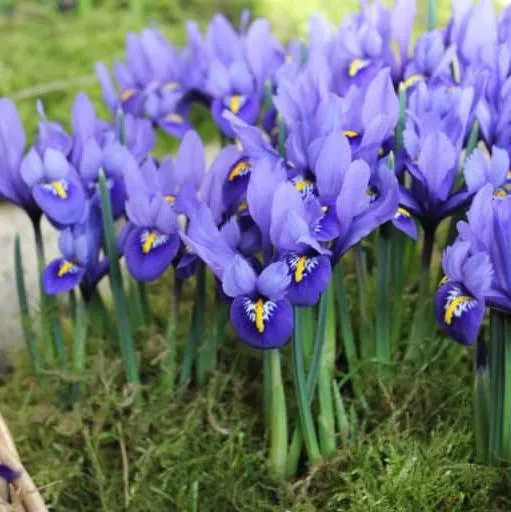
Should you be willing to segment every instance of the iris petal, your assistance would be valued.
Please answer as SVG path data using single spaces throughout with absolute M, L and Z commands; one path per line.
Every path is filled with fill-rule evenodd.
M 85 206 L 85 194 L 82 185 L 77 182 L 62 179 L 36 185 L 33 190 L 33 196 L 35 201 L 48 217 L 55 222 L 61 225 L 69 225 L 79 222 L 82 218 Z
M 62 258 L 52 261 L 46 268 L 42 276 L 44 289 L 46 293 L 51 295 L 69 291 L 76 287 L 81 281 L 85 273 L 85 269 L 65 259 Z
M 319 301 L 321 295 L 326 289 L 330 280 L 332 272 L 330 258 L 324 255 L 318 256 L 308 256 L 291 253 L 286 258 L 286 262 L 291 278 L 291 282 L 288 289 L 287 297 L 292 304 L 302 306 L 311 306 L 315 304 Z
M 168 235 L 160 233 L 155 230 L 147 228 L 137 228 L 131 230 L 126 239 L 124 246 L 124 252 L 128 269 L 131 275 L 136 279 L 143 281 L 151 281 L 161 277 L 171 264 L 178 251 L 180 240 L 178 235 L 174 233 Z
M 239 296 L 232 302 L 230 315 L 232 324 L 240 338 L 249 345 L 258 349 L 273 349 L 284 345 L 290 338 L 293 328 L 293 316 L 291 304 L 286 300 L 271 300 L 261 297 L 254 299 L 247 296 Z
M 485 306 L 484 301 L 477 299 L 469 294 L 462 284 L 451 280 L 446 280 L 439 288 L 436 295 L 435 306 L 435 315 L 438 322 L 441 327 L 446 333 L 457 341 L 465 345 L 472 344 L 476 339 L 484 316 Z

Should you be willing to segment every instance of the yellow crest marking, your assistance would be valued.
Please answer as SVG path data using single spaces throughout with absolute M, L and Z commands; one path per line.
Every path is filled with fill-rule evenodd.
M 235 95 L 230 97 L 230 109 L 234 114 L 238 114 L 241 108 L 242 104 L 242 96 L 238 95 Z
M 409 88 L 418 82 L 422 80 L 423 80 L 423 76 L 420 74 L 413 74 L 405 80 L 403 82 L 403 86 L 405 90 Z
M 121 101 L 125 102 L 126 101 L 133 97 L 136 93 L 137 92 L 136 89 L 125 89 L 121 94 Z
M 62 182 L 58 180 L 51 182 L 51 186 L 55 192 L 58 197 L 62 199 L 66 199 L 68 197 L 67 192 Z
M 71 270 L 75 268 L 75 266 L 72 262 L 64 261 L 60 266 L 58 270 L 58 277 L 62 277 L 69 273 Z
M 444 318 L 444 322 L 449 326 L 452 322 L 454 313 L 458 305 L 472 300 L 472 298 L 468 296 L 460 296 L 453 299 L 448 306 L 445 312 Z
M 305 256 L 301 256 L 298 260 L 295 271 L 295 282 L 299 283 L 303 280 L 305 268 L 308 260 L 309 259 Z
M 265 328 L 264 323 L 264 303 L 263 299 L 258 299 L 255 304 L 255 322 L 257 330 L 259 333 L 263 333 Z
M 166 115 L 166 120 L 170 122 L 178 124 L 182 124 L 184 122 L 184 118 L 180 115 L 173 113 Z
M 354 138 L 358 136 L 359 136 L 359 132 L 354 130 L 344 130 L 343 133 L 348 139 Z
M 157 238 L 157 233 L 154 231 L 150 231 L 147 235 L 143 243 L 142 251 L 144 254 L 148 254 L 151 250 Z
M 250 163 L 246 160 L 242 160 L 231 170 L 228 177 L 228 181 L 231 182 L 235 180 L 239 175 L 250 167 Z
M 353 77 L 357 74 L 365 67 L 366 63 L 362 59 L 358 58 L 355 58 L 350 64 L 348 70 L 348 75 L 349 77 Z

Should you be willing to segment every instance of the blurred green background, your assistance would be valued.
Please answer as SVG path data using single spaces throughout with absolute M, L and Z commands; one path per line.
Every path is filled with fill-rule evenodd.
M 347 13 L 357 10 L 358 0 L 309 0 L 305 2 L 294 2 L 291 8 L 288 0 L 87 0 L 0 0 L 0 95 L 12 97 L 18 104 L 28 132 L 32 135 L 36 129 L 35 100 L 39 97 L 44 100 L 49 117 L 68 123 L 71 105 L 75 93 L 81 90 L 89 94 L 101 109 L 101 93 L 93 73 L 94 63 L 100 59 L 109 63 L 123 54 L 126 31 L 139 29 L 153 21 L 177 44 L 184 42 L 184 21 L 194 17 L 203 27 L 215 12 L 223 12 L 236 23 L 243 8 L 249 8 L 254 16 L 263 15 L 269 17 L 276 32 L 282 40 L 306 33 L 308 16 L 319 11 L 337 24 Z M 444 24 L 450 12 L 450 0 L 438 0 L 438 20 Z M 425 19 L 426 0 L 418 0 L 419 8 L 418 25 Z M 87 11 L 80 15 L 79 2 Z

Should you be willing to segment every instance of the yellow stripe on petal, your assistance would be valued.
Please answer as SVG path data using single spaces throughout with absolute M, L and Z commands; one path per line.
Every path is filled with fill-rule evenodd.
M 157 233 L 154 231 L 150 231 L 152 232 L 148 232 L 143 242 L 142 251 L 144 254 L 148 254 L 152 249 L 157 239 Z
M 169 114 L 164 118 L 168 121 L 177 124 L 181 124 L 185 121 L 184 120 L 183 116 L 173 113 Z
M 359 73 L 367 64 L 367 62 L 359 58 L 355 58 L 350 64 L 348 70 L 348 75 L 349 77 L 353 77 Z
M 125 89 L 121 94 L 121 101 L 124 102 L 128 101 L 131 98 L 136 94 L 137 90 L 135 89 Z
M 263 333 L 265 328 L 264 323 L 264 303 L 263 299 L 258 299 L 255 304 L 255 322 L 257 330 L 259 333 Z
M 405 90 L 409 88 L 424 78 L 421 74 L 413 74 L 405 80 L 403 82 L 403 86 Z
M 411 216 L 410 212 L 407 210 L 401 207 L 399 207 L 397 211 L 398 215 L 399 216 L 403 216 L 407 218 L 410 218 Z
M 180 88 L 180 84 L 179 83 L 175 81 L 170 81 L 172 82 L 167 82 L 163 87 L 164 90 L 174 90 Z
M 344 130 L 343 133 L 348 139 L 355 138 L 359 136 L 359 132 L 354 130 Z
M 466 302 L 469 302 L 473 300 L 471 296 L 463 296 L 463 295 L 455 298 L 451 301 L 445 310 L 444 321 L 446 325 L 450 325 L 452 322 L 454 314 L 458 306 Z
M 313 182 L 307 179 L 301 179 L 301 180 L 295 182 L 295 187 L 297 191 L 301 192 L 307 187 L 313 185 Z
M 67 199 L 68 195 L 67 190 L 63 182 L 59 180 L 58 180 L 51 182 L 51 186 L 57 196 L 62 199 Z
M 228 176 L 228 181 L 230 182 L 234 181 L 237 177 L 244 173 L 246 170 L 250 168 L 250 165 L 248 160 L 243 160 L 239 162 L 235 165 L 235 166 L 230 172 Z
M 57 275 L 59 276 L 57 277 L 62 277 L 69 273 L 70 272 L 75 268 L 74 264 L 68 261 L 64 261 L 59 267 Z
M 174 204 L 176 199 L 176 196 L 174 195 L 167 195 L 165 196 L 164 197 L 165 201 L 169 203 L 170 204 Z
M 304 274 L 304 273 L 308 259 L 306 256 L 301 256 L 298 260 L 297 264 L 296 265 L 295 273 L 294 278 L 295 276 L 295 282 L 299 283 L 303 280 Z
M 240 110 L 242 105 L 242 101 L 243 97 L 239 95 L 234 95 L 230 97 L 230 105 L 229 107 L 233 114 L 238 114 Z

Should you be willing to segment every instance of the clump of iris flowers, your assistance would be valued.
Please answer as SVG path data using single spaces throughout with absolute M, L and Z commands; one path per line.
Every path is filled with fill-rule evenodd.
M 415 365 L 436 348 L 434 314 L 442 330 L 465 345 L 477 342 L 476 410 L 493 412 L 475 416 L 480 458 L 492 462 L 511 455 L 511 400 L 504 384 L 490 376 L 507 372 L 508 289 L 509 151 L 511 57 L 508 9 L 497 19 L 490 2 L 453 2 L 453 15 L 445 29 L 435 28 L 435 2 L 428 3 L 428 31 L 411 42 L 416 6 L 414 0 L 398 0 L 392 10 L 379 2 L 361 2 L 361 11 L 346 18 L 337 31 L 318 15 L 311 18 L 307 40 L 280 44 L 266 19 L 251 20 L 245 12 L 238 27 L 217 13 L 202 34 L 196 22 L 188 22 L 186 46 L 178 49 L 155 26 L 127 35 L 125 56 L 110 71 L 101 63 L 96 70 L 112 119 L 100 119 L 87 95 L 79 94 L 72 109 L 70 133 L 48 117 L 38 101 L 39 130 L 29 146 L 13 102 L 0 98 L 0 197 L 24 209 L 33 223 L 41 278 L 43 312 L 59 313 L 66 292 L 73 319 L 73 342 L 67 344 L 58 322 L 51 322 L 52 350 L 40 350 L 33 329 L 22 325 L 36 372 L 57 357 L 62 372 L 76 379 L 66 396 L 76 401 L 86 363 L 88 325 L 105 325 L 102 336 L 117 336 L 130 390 L 137 405 L 143 402 L 140 361 L 135 352 L 134 335 L 150 325 L 159 330 L 161 318 L 155 322 L 145 282 L 160 281 L 171 289 L 164 353 L 160 356 L 161 386 L 167 393 L 183 393 L 189 384 L 203 386 L 214 371 L 224 343 L 228 343 L 228 323 L 241 343 L 263 352 L 263 400 L 270 440 L 270 465 L 280 475 L 295 476 L 301 460 L 313 465 L 333 455 L 341 441 L 346 443 L 357 424 L 357 412 L 368 410 L 361 378 L 369 364 L 386 385 L 403 354 Z M 204 143 L 190 121 L 189 111 L 197 102 L 206 106 L 223 142 L 212 162 L 206 162 Z M 185 351 L 178 350 L 177 336 L 185 279 L 196 285 Z M 60 257 L 46 264 L 40 226 L 43 216 L 59 231 Z M 19 241 L 15 249 L 20 311 L 29 318 Z M 164 155 L 154 149 L 157 131 L 181 140 L 176 156 Z M 445 248 L 442 281 L 432 308 L 436 252 Z M 283 375 L 289 342 L 295 395 L 287 392 Z M 491 309 L 489 364 L 481 328 L 487 309 Z M 113 308 L 104 300 L 98 284 L 108 276 Z M 346 412 L 343 395 L 354 397 L 356 405 Z M 348 294 L 348 282 L 355 282 L 356 293 Z M 299 411 L 294 426 L 288 411 Z

